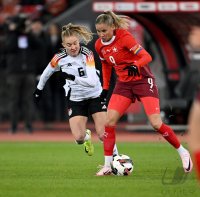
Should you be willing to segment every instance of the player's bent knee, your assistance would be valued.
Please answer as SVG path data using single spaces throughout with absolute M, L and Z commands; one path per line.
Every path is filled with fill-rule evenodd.
M 116 121 L 113 117 L 113 119 L 108 119 L 106 123 L 106 126 L 111 127 L 112 127 L 116 126 L 117 120 Z
M 154 129 L 155 131 L 156 129 L 156 131 L 160 129 L 161 125 L 159 122 L 154 122 L 156 123 L 151 123 L 151 124 Z

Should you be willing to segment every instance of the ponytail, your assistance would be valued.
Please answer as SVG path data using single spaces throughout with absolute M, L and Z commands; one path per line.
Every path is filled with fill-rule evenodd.
M 130 20 L 127 16 L 123 15 L 116 15 L 114 12 L 110 11 L 105 11 L 105 12 L 97 17 L 96 22 L 95 24 L 99 24 L 103 23 L 109 25 L 107 26 L 111 26 L 114 25 L 116 29 L 117 28 L 128 29 L 130 25 Z

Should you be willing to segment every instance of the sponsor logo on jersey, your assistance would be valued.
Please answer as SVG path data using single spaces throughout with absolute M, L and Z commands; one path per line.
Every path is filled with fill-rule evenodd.
M 109 49 L 102 49 L 102 51 L 101 51 L 103 55 L 113 52 L 114 53 L 118 52 L 118 49 L 115 47 L 113 47 Z
M 110 49 L 106 49 L 106 52 L 110 53 L 111 50 Z
M 68 62 L 67 67 L 71 67 L 72 65 L 73 64 L 69 63 Z
M 102 109 L 106 109 L 107 108 L 105 104 L 104 106 L 103 104 Z
M 104 55 L 109 53 L 113 50 L 111 49 L 102 49 L 102 54 Z

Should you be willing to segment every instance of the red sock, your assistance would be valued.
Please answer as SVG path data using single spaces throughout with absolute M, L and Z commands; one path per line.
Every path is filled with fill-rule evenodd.
M 158 131 L 172 146 L 176 148 L 176 149 L 180 147 L 180 143 L 177 137 L 172 129 L 168 126 L 163 123 Z
M 197 177 L 200 182 L 200 151 L 198 151 L 194 153 L 194 163 L 196 168 L 197 176 Z
M 106 126 L 105 128 L 104 139 L 104 155 L 107 156 L 112 156 L 113 154 L 113 150 L 115 143 L 115 127 Z

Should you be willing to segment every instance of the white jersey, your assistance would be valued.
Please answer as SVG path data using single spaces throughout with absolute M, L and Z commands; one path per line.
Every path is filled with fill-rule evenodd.
M 65 49 L 64 49 L 59 53 L 55 54 L 54 56 L 43 72 L 38 83 L 37 88 L 41 90 L 43 89 L 46 83 L 49 78 L 54 72 L 62 70 L 62 71 L 75 76 L 75 80 L 74 81 L 68 80 L 66 80 L 66 82 L 64 86 L 63 86 L 65 90 L 65 95 L 67 96 L 70 89 L 71 89 L 70 97 L 69 99 L 73 101 L 81 101 L 92 98 L 95 98 L 99 96 L 102 90 L 100 80 L 97 74 L 97 69 L 96 71 L 94 57 L 92 51 L 88 49 L 85 47 L 81 46 L 79 55 L 75 57 L 69 56 L 67 53 Z

